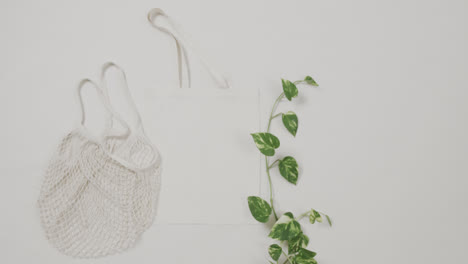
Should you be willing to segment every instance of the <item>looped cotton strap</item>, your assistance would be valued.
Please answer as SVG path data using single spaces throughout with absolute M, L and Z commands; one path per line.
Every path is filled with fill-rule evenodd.
M 181 29 L 174 23 L 170 17 L 166 15 L 162 9 L 158 8 L 154 8 L 149 11 L 147 18 L 151 25 L 155 28 L 170 35 L 174 39 L 176 43 L 178 58 L 179 85 L 182 89 L 183 85 L 183 64 L 185 61 L 185 66 L 187 77 L 187 87 L 191 87 L 191 77 L 189 63 L 186 48 L 188 48 L 194 51 L 194 48 L 183 34 Z M 199 58 L 202 64 L 209 73 L 219 88 L 230 88 L 229 84 L 226 78 L 220 74 L 211 67 L 209 65 L 203 57 L 199 55 Z M 156 19 L 158 16 L 163 17 L 167 20 L 172 30 L 168 28 L 161 26 L 156 23 Z
M 141 117 L 129 89 L 127 80 L 125 72 L 121 67 L 116 64 L 112 62 L 107 62 L 102 66 L 101 73 L 101 87 L 105 98 L 112 109 L 112 104 L 110 99 L 109 94 L 108 86 L 106 80 L 106 74 L 110 68 L 114 68 L 118 70 L 121 74 L 123 78 L 124 82 L 124 88 L 125 96 L 126 100 L 130 107 L 135 120 L 132 128 L 136 130 L 141 130 L 143 133 L 143 129 Z M 112 127 L 112 114 L 109 117 L 109 128 Z
M 88 83 L 92 85 L 96 90 L 99 98 L 106 110 L 108 115 L 113 117 L 124 127 L 126 131 L 125 132 L 122 136 L 126 137 L 127 136 L 128 136 L 130 132 L 130 128 L 126 122 L 114 111 L 112 109 L 108 101 L 102 91 L 97 84 L 93 81 L 89 79 L 82 79 L 79 83 L 77 87 L 77 96 L 80 108 L 81 114 L 80 126 L 85 127 L 84 124 L 86 119 L 86 115 L 82 96 L 82 90 L 84 86 Z

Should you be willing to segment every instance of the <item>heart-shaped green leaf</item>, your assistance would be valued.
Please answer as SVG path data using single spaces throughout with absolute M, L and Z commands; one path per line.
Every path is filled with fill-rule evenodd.
M 289 212 L 288 212 L 284 214 L 283 214 L 274 225 L 271 230 L 269 237 L 282 241 L 289 240 L 295 237 L 301 233 L 302 233 L 301 227 L 299 223 L 295 220 L 293 214 Z
M 288 246 L 288 254 L 292 254 L 297 252 L 302 248 L 308 247 L 307 246 L 309 242 L 309 238 L 304 234 L 302 233 L 297 236 L 290 240 L 289 239 Z
M 283 159 L 279 161 L 279 165 L 278 165 L 280 173 L 287 181 L 293 184 L 297 184 L 298 174 L 298 165 L 296 161 L 293 157 L 288 156 Z
M 313 209 L 311 209 L 309 216 L 309 220 L 311 224 L 314 224 L 315 222 L 316 221 L 320 223 L 322 222 L 322 218 L 320 214 L 320 213 Z
M 282 248 L 278 245 L 276 244 L 272 244 L 271 246 L 270 244 L 268 251 L 270 256 L 273 260 L 278 261 L 279 258 L 282 252 Z
M 301 248 L 296 256 L 294 256 L 293 261 L 296 264 L 317 264 L 317 262 L 314 258 L 316 255 L 316 253 L 303 248 Z
M 248 203 L 250 211 L 253 217 L 258 221 L 264 223 L 268 222 L 269 218 L 271 214 L 272 210 L 270 206 L 266 201 L 259 197 L 255 196 L 251 196 L 249 197 L 248 198 Z
M 282 120 L 284 125 L 289 132 L 295 137 L 298 129 L 298 119 L 297 115 L 293 112 L 291 111 L 286 112 L 288 113 L 283 113 L 282 116 Z
M 307 84 L 314 86 L 318 86 L 318 85 L 314 79 L 310 76 L 306 76 L 304 80 Z
M 280 142 L 278 138 L 277 137 L 270 133 L 266 133 L 260 132 L 262 133 L 255 133 L 251 134 L 256 145 L 260 152 L 267 156 L 273 156 L 275 153 L 275 149 L 276 149 L 280 146 Z
M 298 95 L 298 90 L 295 84 L 288 80 L 286 80 L 282 79 L 282 84 L 284 93 L 287 99 L 290 101 L 295 97 Z

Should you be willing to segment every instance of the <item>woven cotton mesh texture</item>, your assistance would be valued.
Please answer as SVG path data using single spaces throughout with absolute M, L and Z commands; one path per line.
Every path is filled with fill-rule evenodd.
M 131 169 L 112 158 L 107 149 L 101 145 L 90 140 L 78 130 L 65 137 L 59 146 L 56 156 L 52 159 L 46 172 L 38 203 L 42 224 L 48 239 L 58 250 L 67 255 L 78 257 L 98 257 L 116 253 L 131 247 L 144 230 L 150 226 L 154 217 L 160 182 L 158 155 L 145 141 L 129 138 L 125 140 L 115 141 L 106 147 L 112 147 L 115 154 L 125 160 L 135 164 L 141 164 L 142 171 L 136 168 Z
M 134 192 L 132 211 L 135 223 L 140 227 L 140 231 L 142 232 L 151 226 L 155 217 L 161 182 L 159 162 L 159 154 L 152 146 L 150 142 L 146 140 L 146 137 L 133 135 L 125 140 L 113 138 L 106 141 L 107 148 L 115 155 L 130 163 L 133 167 L 138 168 Z

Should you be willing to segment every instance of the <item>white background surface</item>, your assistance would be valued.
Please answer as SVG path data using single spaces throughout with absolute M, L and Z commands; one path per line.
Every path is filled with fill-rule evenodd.
M 295 80 L 310 74 L 322 85 L 320 89 L 300 88 L 301 97 L 295 107 L 300 119 L 299 135 L 293 141 L 276 122 L 273 129 L 282 139 L 281 155 L 293 153 L 300 163 L 302 173 L 297 187 L 288 185 L 277 175 L 273 175 L 278 211 L 291 210 L 297 214 L 313 206 L 333 216 L 335 224 L 332 229 L 304 224 L 311 239 L 310 248 L 318 252 L 319 263 L 462 263 L 468 246 L 467 177 L 468 140 L 466 75 L 468 68 L 468 3 L 464 1 L 270 1 L 203 1 L 8 1 L 0 3 L 0 118 L 2 122 L 0 155 L 2 227 L 0 241 L 1 263 L 266 263 L 267 229 L 260 225 L 243 225 L 157 224 L 152 227 L 134 249 L 119 255 L 97 260 L 76 260 L 61 255 L 47 243 L 41 230 L 35 206 L 44 168 L 60 137 L 74 125 L 77 113 L 72 95 L 75 83 L 82 77 L 95 75 L 103 61 L 113 60 L 125 67 L 133 84 L 135 100 L 146 109 L 150 108 L 154 88 L 177 84 L 174 44 L 146 23 L 146 12 L 153 7 L 161 7 L 179 22 L 215 64 L 225 71 L 236 86 L 248 90 L 260 89 L 263 98 L 261 108 L 265 117 L 280 88 L 279 77 Z M 143 110 L 145 123 L 151 122 L 151 116 Z M 285 103 L 281 106 L 286 110 L 292 105 Z M 156 144 L 164 138 L 153 138 Z M 207 76 L 200 75 L 199 83 Z

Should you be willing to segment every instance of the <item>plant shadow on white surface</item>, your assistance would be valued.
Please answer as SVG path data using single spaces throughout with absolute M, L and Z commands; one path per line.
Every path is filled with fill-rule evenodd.
M 266 132 L 251 133 L 251 135 L 258 149 L 264 156 L 266 173 L 268 178 L 269 190 L 269 203 L 260 197 L 254 196 L 248 196 L 248 202 L 249 208 L 252 215 L 256 220 L 262 223 L 268 223 L 272 214 L 274 217 L 275 222 L 271 227 L 269 237 L 279 242 L 269 246 L 268 251 L 270 258 L 269 263 L 279 263 L 281 255 L 284 255 L 284 264 L 288 263 L 293 264 L 317 264 L 315 259 L 316 253 L 307 249 L 309 242 L 309 237 L 304 234 L 300 222 L 303 218 L 308 217 L 310 224 L 321 223 L 325 221 L 331 226 L 333 225 L 329 216 L 315 209 L 311 209 L 295 217 L 291 212 L 287 212 L 279 217 L 275 209 L 274 204 L 273 190 L 270 172 L 271 169 L 277 167 L 281 176 L 290 183 L 296 185 L 299 174 L 299 167 L 295 158 L 291 156 L 282 157 L 270 162 L 270 157 L 275 156 L 275 150 L 280 147 L 280 141 L 274 134 L 270 133 L 271 121 L 277 117 L 281 117 L 283 125 L 291 135 L 295 137 L 298 130 L 299 121 L 297 115 L 292 111 L 276 113 L 276 109 L 279 103 L 284 99 L 291 101 L 298 96 L 299 91 L 296 85 L 304 85 L 318 87 L 318 85 L 312 77 L 307 76 L 302 80 L 292 82 L 288 80 L 282 80 L 283 91 L 274 102 L 269 118 Z M 306 100 L 302 99 L 299 103 L 303 104 Z

